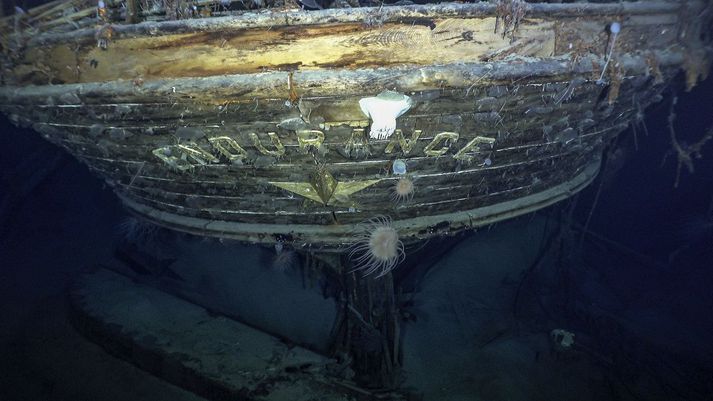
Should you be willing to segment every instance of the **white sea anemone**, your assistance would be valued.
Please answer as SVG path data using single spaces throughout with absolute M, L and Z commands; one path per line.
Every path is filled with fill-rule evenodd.
M 382 216 L 370 220 L 360 225 L 356 243 L 353 245 L 349 255 L 354 265 L 353 271 L 360 271 L 366 276 L 377 273 L 377 278 L 387 274 L 405 259 L 404 245 L 399 238 L 398 232 L 392 226 L 390 218 Z
M 298 253 L 294 249 L 290 249 L 285 247 L 282 242 L 277 242 L 275 245 L 275 254 L 272 260 L 272 268 L 277 271 L 284 272 L 294 269 L 299 267 L 300 262 Z
M 124 241 L 131 243 L 136 243 L 138 244 L 152 241 L 157 235 L 159 230 L 158 226 L 133 216 L 130 216 L 123 219 L 117 226 L 117 232 Z
M 400 203 L 404 203 L 410 201 L 413 197 L 415 191 L 415 187 L 413 181 L 406 177 L 402 177 L 393 185 L 392 192 L 391 196 L 393 201 Z

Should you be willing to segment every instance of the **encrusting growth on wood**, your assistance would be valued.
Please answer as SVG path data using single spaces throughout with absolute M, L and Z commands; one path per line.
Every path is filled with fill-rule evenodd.
M 675 154 L 677 162 L 676 175 L 674 187 L 677 188 L 680 181 L 680 175 L 682 166 L 686 167 L 691 175 L 695 172 L 693 159 L 702 159 L 701 150 L 709 140 L 713 140 L 713 127 L 709 128 L 702 138 L 693 144 L 689 145 L 679 141 L 676 135 L 674 127 L 675 116 L 676 117 L 674 108 L 677 103 L 677 97 L 674 97 L 672 100 L 668 118 L 668 123 L 672 149 L 664 158 L 664 163 L 667 156 L 672 153 Z

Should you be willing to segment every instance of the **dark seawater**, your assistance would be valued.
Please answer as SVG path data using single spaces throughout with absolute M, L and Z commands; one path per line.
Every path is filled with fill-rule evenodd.
M 606 158 L 605 168 L 595 182 L 578 196 L 535 214 L 499 224 L 448 243 L 452 248 L 432 260 L 437 244 L 426 244 L 421 251 L 428 263 L 411 262 L 395 272 L 398 281 L 410 296 L 402 301 L 403 386 L 426 400 L 713 400 L 713 140 L 703 146 L 692 174 L 683 166 L 676 189 L 676 156 L 672 153 L 668 122 L 672 90 L 645 112 L 646 135 L 642 126 L 625 131 Z M 109 188 L 81 164 L 31 131 L 13 127 L 4 116 L 0 124 L 0 400 L 197 400 L 202 399 L 111 356 L 78 333 L 68 321 L 67 291 L 80 274 L 126 253 L 156 258 L 132 268 L 137 277 L 153 276 L 211 294 L 203 298 L 185 297 L 211 308 L 245 317 L 255 326 L 318 350 L 326 350 L 338 290 L 306 273 L 295 255 L 282 255 L 278 260 L 271 249 L 223 243 L 134 226 Z M 687 93 L 676 87 L 675 129 L 679 142 L 696 143 L 713 125 L 713 77 Z M 576 335 L 571 346 L 551 337 L 564 331 Z M 117 248 L 127 237 L 142 250 Z M 364 348 L 380 346 L 366 336 Z M 542 251 L 555 240 L 560 241 L 547 252 Z M 280 297 L 300 300 L 288 305 Z M 140 266 L 167 266 L 154 271 Z

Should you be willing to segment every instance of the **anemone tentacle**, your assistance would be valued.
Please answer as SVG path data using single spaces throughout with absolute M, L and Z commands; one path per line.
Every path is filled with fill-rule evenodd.
M 359 225 L 355 237 L 355 243 L 350 247 L 349 258 L 353 261 L 354 267 L 350 272 L 361 271 L 364 277 L 377 273 L 376 278 L 381 277 L 387 274 L 391 271 L 405 259 L 405 250 L 396 230 L 392 227 L 391 220 L 388 216 L 377 216 Z

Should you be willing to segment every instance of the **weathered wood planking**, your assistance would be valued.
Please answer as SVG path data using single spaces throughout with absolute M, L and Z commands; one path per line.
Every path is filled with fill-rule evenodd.
M 324 251 L 342 251 L 354 241 L 354 237 L 361 232 L 359 226 L 352 224 L 342 224 L 327 219 L 327 213 L 321 213 L 325 219 L 323 224 L 281 224 L 277 223 L 259 224 L 224 221 L 212 218 L 205 219 L 170 213 L 137 202 L 119 194 L 126 205 L 137 214 L 165 227 L 201 235 L 207 235 L 257 243 L 273 243 L 277 241 L 289 242 L 293 247 Z M 393 225 L 398 231 L 402 240 L 408 245 L 433 236 L 447 235 L 466 229 L 472 229 L 530 212 L 547 206 L 564 199 L 579 191 L 591 182 L 600 168 L 597 160 L 575 171 L 574 178 L 564 183 L 533 194 L 521 193 L 497 193 L 498 202 L 490 206 L 467 210 L 460 210 L 445 214 L 429 214 L 415 218 L 394 220 Z M 279 214 L 274 218 L 280 218 Z
M 376 214 L 387 214 L 397 218 L 411 218 L 423 215 L 445 213 L 457 208 L 483 207 L 514 197 L 533 193 L 567 181 L 601 151 L 604 142 L 615 134 L 635 111 L 630 104 L 619 104 L 615 110 L 599 109 L 590 100 L 599 97 L 600 87 L 592 84 L 551 83 L 543 85 L 493 86 L 474 87 L 467 91 L 441 91 L 422 95 L 414 109 L 424 116 L 405 116 L 400 123 L 406 137 L 417 127 L 426 132 L 413 142 L 407 163 L 418 189 L 410 203 L 402 204 L 391 201 L 392 186 L 397 178 L 387 174 L 393 157 L 407 157 L 398 145 L 390 155 L 383 150 L 392 140 L 370 141 L 371 157 L 351 160 L 335 150 L 349 139 L 352 127 L 335 126 L 325 131 L 324 146 L 332 150 L 321 158 L 338 180 L 382 178 L 381 182 L 354 195 L 350 205 L 334 205 L 328 209 L 271 185 L 269 181 L 310 181 L 312 156 L 300 151 L 293 131 L 276 128 L 275 122 L 243 122 L 241 113 L 201 112 L 184 122 L 195 122 L 207 136 L 230 135 L 251 152 L 251 160 L 260 153 L 251 147 L 247 132 L 274 129 L 287 150 L 286 156 L 258 168 L 250 161 L 242 165 L 211 163 L 184 173 L 175 172 L 150 155 L 152 149 L 176 142 L 175 127 L 147 134 L 142 130 L 171 105 L 148 105 L 148 110 L 159 106 L 158 111 L 143 115 L 141 105 L 88 105 L 89 114 L 104 115 L 107 124 L 129 124 L 136 134 L 115 140 L 107 131 L 113 125 L 106 125 L 100 135 L 89 133 L 91 126 L 61 127 L 62 123 L 43 123 L 54 128 L 53 139 L 83 159 L 122 192 L 160 210 L 202 218 L 248 223 L 301 224 L 352 224 L 361 222 Z M 424 157 L 423 150 L 433 140 L 438 130 L 457 130 L 463 134 L 444 157 Z M 495 149 L 475 149 L 471 152 L 477 163 L 462 164 L 452 158 L 475 134 L 498 138 Z M 80 122 L 86 118 L 88 123 L 96 120 L 82 116 L 79 107 L 46 106 L 34 119 L 51 110 L 52 116 L 44 120 Z M 359 116 L 350 110 L 359 98 L 338 98 L 333 104 L 342 110 L 341 117 Z M 556 139 L 557 130 L 576 129 L 579 139 L 565 145 Z M 623 84 L 622 97 L 640 88 L 641 82 L 627 79 Z M 503 115 L 498 119 L 480 119 L 471 110 L 481 109 L 484 115 L 498 109 Z M 619 115 L 605 124 L 595 126 L 594 121 L 603 113 Z M 182 104 L 178 109 L 201 110 L 199 105 Z M 306 99 L 318 113 L 320 99 Z M 489 168 L 480 164 L 489 156 L 493 163 Z M 450 108 L 462 114 L 440 114 Z M 549 98 L 550 107 L 536 106 Z M 201 138 L 197 143 L 206 148 L 207 141 Z M 553 129 L 547 135 L 542 129 L 549 126 Z M 295 164 L 306 165 L 301 169 L 291 169 Z M 282 111 L 284 106 L 274 102 L 274 107 Z M 351 212 L 349 206 L 359 206 Z
M 298 107 L 286 107 L 283 100 L 265 100 L 246 102 L 228 102 L 218 105 L 184 101 L 173 103 L 130 103 L 67 105 L 40 105 L 30 110 L 21 106 L 0 106 L 9 115 L 22 114 L 30 120 L 48 123 L 60 128 L 66 128 L 80 135 L 98 123 L 107 129 L 122 128 L 139 132 L 151 128 L 151 135 L 173 134 L 178 127 L 191 126 L 199 127 L 208 135 L 231 129 L 243 130 L 256 129 L 256 124 L 264 124 L 263 129 L 276 130 L 282 121 L 304 117 L 306 125 L 314 129 L 325 128 L 319 125 L 326 122 L 338 128 L 341 120 L 346 125 L 355 120 L 364 121 L 364 126 L 368 125 L 367 118 L 358 107 L 359 98 L 372 95 L 365 93 L 360 97 L 350 96 L 322 98 L 301 98 Z M 515 88 L 512 94 L 504 87 L 488 92 L 475 87 L 470 90 L 458 90 L 419 92 L 409 94 L 414 102 L 413 108 L 402 120 L 405 126 L 419 129 L 418 124 L 425 119 L 437 118 L 440 124 L 447 124 L 449 119 L 473 120 L 482 124 L 494 124 L 500 119 L 518 117 L 524 125 L 539 119 L 549 119 L 549 114 L 558 113 L 564 115 L 575 114 L 592 107 L 587 102 L 603 90 L 592 83 L 573 85 L 568 81 L 543 85 L 522 85 Z M 532 106 L 538 101 L 545 104 Z
M 106 49 L 98 47 L 95 40 L 73 43 L 62 43 L 29 49 L 13 71 L 18 83 L 37 83 L 51 79 L 53 83 L 106 82 L 120 79 L 129 80 L 141 79 L 146 80 L 174 77 L 202 77 L 227 74 L 240 74 L 274 70 L 374 67 L 386 67 L 392 65 L 425 65 L 479 60 L 482 56 L 511 45 L 511 40 L 495 32 L 495 17 L 477 19 L 440 19 L 431 21 L 431 26 L 410 23 L 389 23 L 369 28 L 363 24 L 329 24 L 314 26 L 278 26 L 260 29 L 236 29 L 217 32 L 200 32 L 165 35 L 154 37 L 118 38 L 109 42 Z M 526 41 L 534 43 L 517 53 L 523 56 L 548 57 L 554 52 L 554 23 L 530 19 L 517 32 L 515 42 Z
M 519 146 L 510 150 L 501 148 L 496 150 L 492 156 L 494 161 L 493 167 L 458 168 L 452 157 L 410 158 L 409 162 L 418 190 L 412 201 L 403 205 L 392 202 L 390 198 L 394 177 L 386 177 L 383 182 L 354 196 L 354 204 L 361 208 L 339 219 L 341 223 L 357 223 L 374 214 L 391 214 L 401 218 L 448 211 L 455 206 L 488 205 L 502 198 L 487 195 L 491 191 L 510 194 L 530 193 L 567 180 L 569 171 L 577 171 L 576 165 L 582 164 L 599 151 L 587 146 L 602 147 L 602 140 L 595 140 L 606 132 L 583 135 L 581 140 L 567 146 L 560 143 L 546 141 L 538 130 L 535 136 L 539 144 L 530 146 Z M 187 174 L 178 175 L 167 172 L 165 166 L 149 161 L 100 160 L 89 157 L 89 164 L 105 176 L 113 177 L 120 189 L 161 209 L 190 215 L 246 222 L 286 222 L 290 218 L 296 223 L 320 223 L 332 219 L 319 205 L 308 203 L 266 183 L 271 179 L 307 181 L 313 171 L 309 169 L 290 169 L 291 164 L 280 164 L 270 167 L 207 165 Z M 330 169 L 338 179 L 358 177 L 362 179 L 383 177 L 389 166 L 389 159 L 330 164 Z M 336 205 L 330 209 L 346 214 L 348 207 Z M 527 133 L 512 133 L 513 137 L 527 137 Z M 81 153 L 74 145 L 68 145 L 73 152 Z M 478 198 L 478 192 L 485 192 L 487 197 Z M 170 181 L 165 183 L 151 181 L 155 179 Z
M 137 31 L 146 31 L 141 35 L 117 27 L 99 26 L 95 35 L 61 35 L 51 40 L 37 39 L 39 45 L 30 47 L 13 61 L 14 68 L 6 80 L 22 84 L 105 82 L 117 80 L 150 80 L 175 77 L 203 77 L 216 75 L 254 73 L 259 71 L 379 67 L 406 65 L 426 65 L 473 61 L 493 61 L 511 56 L 543 58 L 586 51 L 605 55 L 608 41 L 607 25 L 611 20 L 603 8 L 602 15 L 583 21 L 579 18 L 536 18 L 528 16 L 521 21 L 517 30 L 507 37 L 495 32 L 496 18 L 478 13 L 456 12 L 457 18 L 436 18 L 423 12 L 409 17 L 389 17 L 392 11 L 385 11 L 376 24 L 360 21 L 336 23 L 332 20 L 318 25 L 310 24 L 311 13 L 304 17 L 286 14 L 291 23 L 266 20 L 251 24 L 249 16 L 243 16 L 244 24 L 232 22 L 189 26 L 178 30 L 169 23 L 148 28 L 149 24 L 138 24 Z M 619 51 L 627 52 L 649 47 L 653 37 L 662 49 L 676 44 L 676 16 L 671 14 L 670 6 L 658 9 L 652 3 L 646 13 L 627 19 L 627 28 L 621 35 Z M 106 27 L 112 32 L 106 46 L 97 47 L 97 39 Z M 336 15 L 345 16 L 344 11 L 328 10 Z M 359 15 L 363 10 L 354 10 L 351 14 Z
M 588 54 L 573 58 L 540 59 L 514 62 L 500 61 L 485 63 L 461 63 L 415 67 L 407 66 L 384 69 L 376 68 L 313 70 L 293 72 L 293 82 L 299 95 L 306 98 L 315 97 L 356 96 L 367 93 L 372 95 L 389 88 L 410 93 L 438 90 L 462 90 L 468 93 L 479 86 L 506 85 L 515 82 L 534 84 L 541 83 L 562 82 L 578 77 L 597 78 L 604 62 L 604 57 Z M 140 82 L 124 81 L 95 83 L 34 86 L 0 86 L 0 104 L 19 105 L 37 105 L 58 104 L 76 106 L 97 104 L 198 102 L 217 106 L 229 103 L 258 105 L 266 100 L 284 102 L 289 99 L 288 81 L 291 72 L 274 71 L 254 74 L 239 74 L 192 78 L 171 78 Z M 690 55 L 679 48 L 671 50 L 654 49 L 647 55 L 622 54 L 617 57 L 618 65 L 628 74 L 650 74 L 652 58 L 660 68 L 670 67 L 679 68 Z

